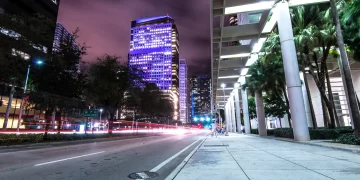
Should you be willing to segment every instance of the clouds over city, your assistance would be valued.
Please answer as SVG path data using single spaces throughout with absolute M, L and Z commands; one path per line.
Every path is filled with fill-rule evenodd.
M 187 59 L 189 66 L 189 75 L 210 73 L 210 33 L 209 24 L 210 20 L 209 9 L 209 0 L 183 0 L 179 1 L 173 0 L 75 0 L 62 0 L 59 12 L 58 21 L 64 25 L 68 30 L 72 31 L 79 27 L 80 29 L 80 42 L 84 42 L 91 47 L 88 51 L 88 55 L 83 59 L 88 62 L 92 62 L 99 56 L 106 53 L 123 57 L 125 61 L 126 59 L 129 47 L 130 35 L 130 21 L 140 18 L 165 15 L 167 14 L 175 19 L 180 35 L 180 57 Z

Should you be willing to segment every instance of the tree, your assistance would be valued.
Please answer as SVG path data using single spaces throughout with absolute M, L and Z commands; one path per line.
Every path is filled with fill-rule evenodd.
M 141 79 L 139 75 L 139 71 L 130 68 L 124 64 L 120 63 L 119 57 L 109 55 L 105 54 L 97 59 L 97 62 L 91 65 L 89 72 L 88 84 L 87 91 L 87 100 L 95 105 L 104 109 L 104 114 L 107 113 L 110 121 L 109 126 L 109 131 L 111 134 L 112 123 L 110 122 L 114 121 L 115 113 L 118 109 L 121 113 L 121 111 L 126 108 L 126 94 L 139 86 L 142 86 Z
M 345 86 L 346 86 L 349 99 L 349 106 L 351 110 L 352 116 L 352 120 L 354 127 L 354 133 L 356 137 L 360 137 L 360 115 L 359 108 L 357 100 L 356 93 L 354 89 L 352 80 L 351 75 L 350 65 L 349 64 L 346 50 L 342 34 L 341 26 L 335 0 L 330 0 L 332 18 L 336 28 L 337 42 L 338 44 L 341 57 L 340 66 L 343 70 L 344 77 L 345 81 Z M 355 12 L 359 12 L 359 10 L 355 10 L 357 11 L 352 11 Z
M 360 9 L 357 7 L 360 7 L 360 0 L 354 0 L 344 1 L 344 0 L 339 2 L 340 7 L 338 7 L 339 11 L 340 16 L 341 14 L 341 19 L 343 30 L 344 40 L 346 44 L 350 49 L 353 53 L 353 56 L 355 60 L 360 61 L 360 32 L 359 28 L 360 20 Z
M 280 123 L 280 127 L 282 127 L 281 122 L 281 118 L 283 118 L 286 113 L 287 115 L 287 109 L 288 111 L 289 107 L 284 101 L 282 97 L 277 95 L 278 94 L 270 93 L 272 94 L 267 94 L 264 98 L 264 102 L 265 112 L 267 117 L 274 117 L 278 118 Z

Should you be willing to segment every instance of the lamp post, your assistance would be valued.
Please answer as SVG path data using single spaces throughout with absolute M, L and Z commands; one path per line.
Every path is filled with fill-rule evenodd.
M 101 121 L 103 109 L 101 109 L 99 110 L 100 114 L 99 117 L 100 125 L 102 125 L 103 127 L 103 131 L 104 129 L 104 127 L 102 123 L 102 119 Z
M 31 66 L 29 63 L 27 70 L 25 82 L 24 87 L 23 96 L 21 101 L 20 110 L 18 118 L 17 130 L 18 134 L 20 130 L 19 131 L 21 121 L 23 108 L 24 102 L 24 98 L 25 92 L 26 94 L 28 80 Z M 43 61 L 39 60 L 38 60 L 34 62 L 38 65 L 42 65 L 43 63 Z
M 226 103 L 225 96 L 225 90 L 226 84 L 222 83 L 224 84 L 221 84 L 222 90 L 223 88 L 223 92 L 224 106 L 224 110 L 225 108 L 225 101 Z M 222 119 L 220 122 L 220 128 L 222 128 Z

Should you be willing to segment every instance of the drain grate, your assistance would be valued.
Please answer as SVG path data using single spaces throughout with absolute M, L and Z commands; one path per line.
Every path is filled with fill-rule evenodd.
M 230 145 L 228 145 L 204 145 L 204 147 L 226 147 Z
M 149 179 L 154 178 L 159 176 L 159 174 L 154 172 L 144 171 L 142 172 L 131 173 L 128 177 L 132 179 Z

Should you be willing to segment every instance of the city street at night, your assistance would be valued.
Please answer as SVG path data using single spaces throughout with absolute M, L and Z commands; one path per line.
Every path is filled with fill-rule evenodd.
M 206 131 L 186 134 L 153 136 L 142 138 L 82 144 L 63 146 L 54 146 L 48 145 L 38 149 L 24 148 L 20 150 L 16 147 L 11 147 L 8 149 L 2 148 L 0 152 L 1 163 L 0 164 L 0 179 L 13 180 L 67 179 L 72 179 L 76 180 L 85 179 L 104 179 L 108 180 L 117 179 L 128 179 L 131 173 L 138 173 L 145 171 L 156 172 L 159 176 L 152 179 L 165 179 L 185 158 L 195 148 L 199 145 L 206 136 Z

